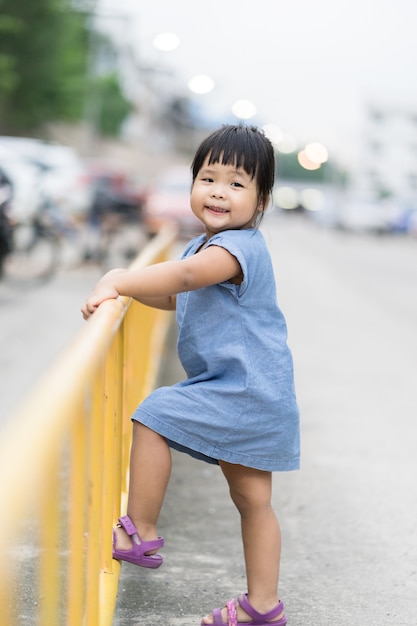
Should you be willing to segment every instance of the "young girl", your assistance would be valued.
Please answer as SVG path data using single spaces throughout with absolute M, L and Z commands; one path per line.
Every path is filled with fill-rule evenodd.
M 121 295 L 130 296 L 147 305 L 164 309 L 176 309 L 179 332 L 177 351 L 188 378 L 172 386 L 157 389 L 133 413 L 133 434 L 127 516 L 120 518 L 114 533 L 113 557 L 145 567 L 156 568 L 163 562 L 157 551 L 165 541 L 157 535 L 157 523 L 171 472 L 171 447 L 201 460 L 219 465 L 228 483 L 232 500 L 240 513 L 248 592 L 204 618 L 200 624 L 270 626 L 284 626 L 287 622 L 278 592 L 281 541 L 279 524 L 271 505 L 272 471 L 293 470 L 299 468 L 299 434 L 298 411 L 294 390 L 292 358 L 286 342 L 286 323 L 277 303 L 272 265 L 263 237 L 257 227 L 269 202 L 274 180 L 275 163 L 272 145 L 262 132 L 254 127 L 227 125 L 211 134 L 198 148 L 192 164 L 191 209 L 204 225 L 205 233 L 191 240 L 180 260 L 157 264 L 138 270 L 113 269 L 99 281 L 82 309 L 84 319 L 89 318 L 103 301 Z

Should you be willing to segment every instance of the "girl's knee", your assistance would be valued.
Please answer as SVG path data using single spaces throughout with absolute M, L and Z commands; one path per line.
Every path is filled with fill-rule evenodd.
M 245 492 L 246 491 L 235 490 L 231 488 L 230 491 L 230 495 L 233 502 L 241 515 L 247 515 L 255 513 L 259 513 L 262 511 L 266 511 L 271 508 L 271 499 L 268 493 L 264 493 L 251 491 Z
M 221 465 L 229 486 L 231 498 L 238 510 L 242 514 L 247 514 L 256 511 L 265 510 L 271 508 L 271 473 L 240 466 L 227 466 Z

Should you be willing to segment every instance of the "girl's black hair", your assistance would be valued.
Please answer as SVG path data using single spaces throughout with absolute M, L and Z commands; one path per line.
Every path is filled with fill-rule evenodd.
M 209 157 L 208 164 L 219 163 L 226 165 L 234 165 L 238 168 L 242 167 L 256 182 L 259 201 L 265 211 L 268 204 L 274 183 L 275 167 L 274 149 L 270 141 L 265 135 L 263 131 L 254 126 L 247 126 L 243 124 L 237 125 L 225 125 L 212 133 L 202 142 L 196 152 L 191 166 L 192 176 L 193 184 L 207 157 Z

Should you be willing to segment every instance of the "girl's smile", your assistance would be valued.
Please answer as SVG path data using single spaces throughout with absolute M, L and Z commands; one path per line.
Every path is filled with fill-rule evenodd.
M 207 209 L 208 210 L 216 214 L 217 213 L 226 213 L 229 212 L 225 209 L 220 208 L 215 206 L 208 206 Z

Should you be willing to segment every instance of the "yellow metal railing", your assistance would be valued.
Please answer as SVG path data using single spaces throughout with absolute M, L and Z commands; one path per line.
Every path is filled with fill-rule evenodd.
M 136 406 L 153 388 L 171 317 L 169 313 L 148 308 L 126 298 L 119 298 L 102 304 L 64 353 L 18 410 L 0 436 L 0 623 L 9 626 L 27 623 L 43 626 L 106 626 L 112 624 L 121 564 L 112 559 L 111 544 L 112 528 L 120 513 L 125 511 L 131 434 L 130 416 Z M 175 231 L 165 230 L 152 240 L 134 263 L 136 267 L 166 260 L 175 239 Z

